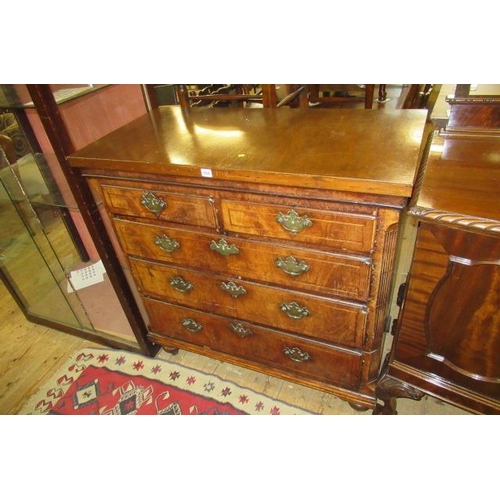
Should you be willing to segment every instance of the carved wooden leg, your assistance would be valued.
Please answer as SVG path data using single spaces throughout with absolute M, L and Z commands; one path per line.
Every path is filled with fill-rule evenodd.
M 377 404 L 372 414 L 375 415 L 397 415 L 397 398 L 404 398 L 413 399 L 419 401 L 425 394 L 421 391 L 406 383 L 393 378 L 387 375 L 390 356 L 388 353 L 385 359 L 376 385 L 375 394 L 376 398 L 384 403 L 383 405 Z
M 384 405 L 377 404 L 375 410 L 373 411 L 373 415 L 397 415 L 397 398 L 404 398 L 413 399 L 419 401 L 424 396 L 423 392 L 406 383 L 393 378 L 387 375 L 383 375 L 379 380 L 377 384 L 376 393 L 377 398 L 383 401 Z

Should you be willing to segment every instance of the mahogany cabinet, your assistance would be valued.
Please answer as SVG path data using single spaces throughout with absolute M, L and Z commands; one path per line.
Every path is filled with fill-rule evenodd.
M 335 394 L 359 409 L 375 408 L 375 387 L 381 360 L 401 210 L 412 194 L 426 114 L 419 110 L 236 109 L 203 109 L 168 106 L 159 108 L 69 156 L 70 165 L 87 179 L 148 325 L 150 340 L 168 350 L 186 349 Z
M 397 397 L 420 399 L 426 392 L 473 413 L 500 414 L 500 136 L 498 132 L 500 101 L 496 100 L 496 105 L 480 103 L 480 107 L 465 109 L 466 99 L 461 99 L 455 113 L 467 117 L 467 124 L 452 114 L 447 130 L 435 132 L 415 198 L 409 211 L 419 222 L 416 245 L 391 353 L 377 389 L 378 396 L 385 403 L 376 410 L 381 413 L 395 413 Z M 482 129 L 478 125 L 478 113 L 485 114 L 490 122 L 496 116 L 496 128 Z

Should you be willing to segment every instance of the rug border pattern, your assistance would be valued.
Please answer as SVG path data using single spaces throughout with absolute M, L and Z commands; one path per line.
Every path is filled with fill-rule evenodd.
M 135 374 L 150 380 L 159 380 L 158 374 L 168 367 L 168 375 L 163 371 L 161 380 L 165 383 L 179 389 L 221 402 L 230 404 L 235 408 L 249 415 L 312 415 L 309 411 L 275 399 L 264 394 L 242 386 L 234 382 L 225 380 L 215 374 L 202 372 L 192 367 L 183 365 L 174 361 L 148 357 L 128 351 L 101 347 L 90 347 L 77 350 L 70 357 L 52 376 L 50 380 L 44 383 L 22 408 L 19 414 L 32 415 L 45 415 L 53 408 L 85 367 L 89 365 L 108 368 L 113 371 L 131 375 Z

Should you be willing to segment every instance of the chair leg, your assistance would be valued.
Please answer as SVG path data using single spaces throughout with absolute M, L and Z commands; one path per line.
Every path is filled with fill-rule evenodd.
M 378 101 L 379 102 L 385 102 L 385 101 L 387 97 L 386 84 L 379 84 Z
M 185 84 L 177 84 L 175 87 L 176 92 L 178 101 L 181 107 L 185 108 L 189 108 L 190 106 L 187 94 L 188 92 Z
M 263 100 L 263 107 L 268 108 L 277 108 L 277 97 L 276 86 L 273 84 L 262 84 Z
M 309 94 L 309 102 L 312 103 L 316 103 L 320 101 L 318 101 L 319 95 L 319 84 L 308 84 L 307 86 L 307 90 Z
M 372 109 L 374 96 L 374 89 L 375 85 L 373 84 L 366 84 L 365 87 L 365 109 Z

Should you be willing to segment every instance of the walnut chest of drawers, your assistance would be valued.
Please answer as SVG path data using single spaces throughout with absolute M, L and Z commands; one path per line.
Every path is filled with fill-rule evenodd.
M 418 110 L 187 109 L 174 106 L 160 108 L 73 154 L 69 160 L 76 174 L 85 176 L 100 207 L 96 213 L 108 220 L 109 236 L 128 275 L 147 322 L 149 339 L 167 349 L 184 348 L 338 395 L 356 408 L 375 408 L 375 384 L 379 373 L 401 211 L 412 193 L 426 113 Z

